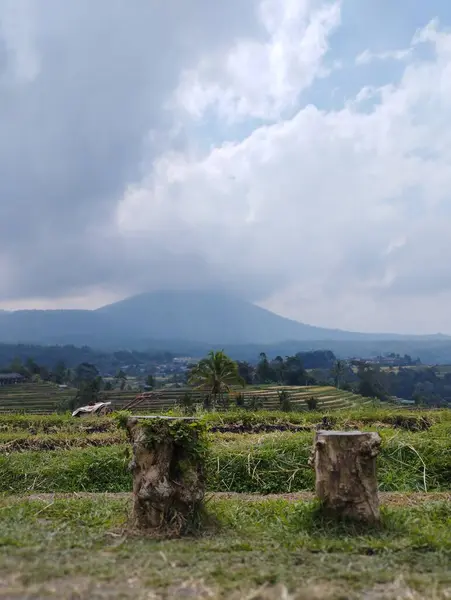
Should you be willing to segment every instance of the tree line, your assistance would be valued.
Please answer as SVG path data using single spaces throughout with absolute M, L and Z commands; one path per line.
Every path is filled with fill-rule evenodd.
M 360 360 L 345 361 L 337 358 L 332 351 L 322 351 L 300 352 L 290 356 L 270 358 L 262 352 L 256 362 L 235 361 L 222 351 L 210 353 L 207 357 L 192 365 L 185 375 L 178 378 L 178 385 L 206 386 L 212 398 L 220 398 L 231 385 L 277 385 L 284 386 L 331 385 L 386 402 L 394 397 L 414 401 L 417 405 L 434 406 L 446 406 L 451 404 L 451 372 L 441 375 L 438 367 L 418 365 L 408 357 L 399 357 L 401 366 L 389 367 Z M 129 389 L 128 374 L 121 369 L 117 370 L 114 376 L 107 378 L 103 377 L 98 365 L 84 360 L 71 369 L 63 360 L 59 360 L 51 367 L 39 363 L 32 356 L 23 360 L 18 356 L 0 370 L 4 372 L 18 372 L 31 381 L 43 381 L 77 388 L 76 397 L 73 404 L 77 406 L 98 400 L 104 391 Z M 141 389 L 155 389 L 157 383 L 153 373 L 147 373 L 141 377 Z M 131 355 L 127 353 L 119 358 L 127 358 Z M 160 360 L 166 360 L 168 356 L 161 356 Z

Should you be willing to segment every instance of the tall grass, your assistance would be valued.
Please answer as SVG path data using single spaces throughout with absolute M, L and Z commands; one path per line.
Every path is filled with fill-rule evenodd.
M 307 464 L 313 441 L 313 432 L 289 433 L 288 432 L 265 434 L 210 434 L 210 446 L 207 471 L 207 484 L 210 491 L 254 492 L 259 493 L 282 493 L 305 490 L 313 490 L 314 474 Z M 128 446 L 121 444 L 107 447 L 76 448 L 68 450 L 11 453 L 0 457 L 0 490 L 7 493 L 40 492 L 74 492 L 78 491 L 101 492 L 116 492 L 131 490 L 131 475 L 126 471 Z M 431 427 L 428 431 L 415 433 L 391 429 L 381 431 L 383 442 L 378 462 L 378 477 L 381 491 L 442 491 L 451 489 L 451 440 L 449 423 L 442 423 Z

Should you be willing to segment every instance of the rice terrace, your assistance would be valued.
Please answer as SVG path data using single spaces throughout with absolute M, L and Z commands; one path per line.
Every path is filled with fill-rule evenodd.
M 166 388 L 159 394 L 148 394 L 133 408 L 136 392 L 105 392 L 115 411 L 109 416 L 75 418 L 61 408 L 72 390 L 32 383 L 1 388 L 0 441 L 1 510 L 0 515 L 0 598 L 203 598 L 387 599 L 451 598 L 451 411 L 447 409 L 405 409 L 328 386 L 254 386 L 234 389 L 212 410 L 201 407 L 202 396 L 194 388 Z M 135 526 L 131 519 L 138 498 L 131 493 L 146 467 L 130 467 L 139 454 L 131 435 L 136 423 L 146 428 L 149 443 L 155 444 L 171 435 L 180 447 L 192 438 L 194 423 L 198 429 L 184 461 L 196 470 L 199 460 L 203 465 L 199 485 L 205 489 L 205 504 L 192 530 L 184 530 L 187 521 L 171 522 L 172 535 L 162 528 L 148 530 Z M 312 466 L 312 449 L 317 432 L 373 432 L 382 439 L 376 465 L 381 518 L 373 525 L 323 513 L 315 492 L 315 472 Z M 289 410 L 280 410 L 287 391 L 291 392 Z M 186 471 L 179 472 L 179 487 L 186 484 Z

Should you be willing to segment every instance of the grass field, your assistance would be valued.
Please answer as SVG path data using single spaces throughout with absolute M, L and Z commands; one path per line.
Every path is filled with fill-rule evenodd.
M 206 505 L 215 522 L 197 539 L 159 540 L 135 535 L 127 529 L 129 498 L 101 495 L 86 497 L 3 498 L 0 502 L 0 572 L 2 579 L 0 598 L 58 598 L 62 599 L 147 598 L 285 598 L 284 586 L 299 600 L 340 599 L 395 600 L 446 599 L 451 591 L 451 508 L 450 497 L 399 496 L 383 498 L 383 522 L 380 528 L 365 531 L 324 521 L 318 514 L 315 502 L 306 500 L 229 498 L 212 498 Z
M 0 415 L 0 598 L 156 599 L 195 598 L 274 600 L 287 597 L 285 587 L 293 599 L 444 600 L 451 595 L 451 410 L 412 411 L 361 405 L 358 409 L 323 412 L 310 411 L 286 413 L 276 411 L 209 413 L 199 415 L 209 426 L 210 449 L 207 464 L 208 511 L 210 518 L 200 538 L 166 540 L 137 535 L 129 527 L 131 477 L 127 469 L 129 457 L 126 439 L 111 417 L 74 419 L 67 415 Z M 366 529 L 324 521 L 313 498 L 314 474 L 308 463 L 314 432 L 318 426 L 379 431 L 383 441 L 377 467 L 383 512 L 381 528 Z
M 48 414 L 60 410 L 66 402 L 75 396 L 76 390 L 72 388 L 61 389 L 57 385 L 50 383 L 27 383 L 15 385 L 5 386 L 0 386 L 0 414 L 9 413 L 27 412 L 33 414 Z

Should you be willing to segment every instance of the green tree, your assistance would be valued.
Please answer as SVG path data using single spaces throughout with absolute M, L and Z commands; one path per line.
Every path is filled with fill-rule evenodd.
M 55 383 L 60 384 L 58 385 L 64 384 L 67 380 L 67 369 L 65 364 L 64 361 L 58 361 L 55 365 L 53 369 L 53 376 Z
M 245 361 L 239 361 L 237 362 L 238 366 L 239 374 L 244 380 L 246 384 L 250 385 L 253 383 L 254 375 L 254 371 L 255 371 L 254 367 L 247 362 Z
M 211 351 L 206 358 L 203 359 L 191 369 L 188 380 L 190 384 L 198 389 L 207 391 L 209 402 L 213 408 L 216 408 L 218 399 L 221 399 L 224 406 L 224 394 L 229 392 L 232 386 L 239 385 L 244 387 L 245 383 L 239 374 L 237 363 L 230 358 L 222 351 Z
M 33 358 L 30 357 L 26 359 L 25 367 L 31 376 L 36 375 L 40 375 L 40 368 L 39 366 Z
M 280 410 L 284 412 L 290 412 L 292 409 L 290 397 L 290 395 L 286 390 L 282 390 L 278 392 L 278 394 Z
M 304 368 L 301 355 L 299 353 L 293 356 L 287 356 L 285 360 L 284 375 L 283 384 L 291 386 L 300 386 L 312 383 L 312 378 L 308 374 Z
M 372 367 L 361 361 L 358 365 L 358 380 L 359 378 L 358 392 L 361 396 L 372 398 L 377 398 L 382 401 L 387 401 L 391 398 L 383 386 L 381 380 L 381 370 L 377 367 Z
M 339 360 L 336 360 L 332 369 L 332 374 L 334 381 L 335 387 L 339 388 L 345 376 L 347 369 L 345 361 L 337 359 Z
M 256 369 L 256 373 L 257 379 L 259 383 L 270 383 L 277 382 L 277 377 L 269 362 L 266 353 L 262 352 Z
M 153 389 L 155 386 L 155 380 L 153 376 L 154 375 L 149 374 L 146 378 L 145 385 Z
M 11 372 L 18 373 L 26 377 L 29 377 L 29 372 L 23 364 L 21 359 L 19 358 L 21 357 L 15 357 L 11 362 L 7 370 Z
M 83 381 L 93 381 L 99 376 L 99 372 L 96 366 L 90 363 L 84 362 L 79 364 L 75 370 L 75 375 L 76 383 L 78 384 Z
M 119 370 L 116 375 L 115 378 L 116 381 L 119 386 L 122 392 L 125 388 L 127 380 L 127 376 L 125 372 L 123 370 Z
M 275 372 L 278 383 L 282 384 L 284 381 L 284 376 L 285 366 L 284 359 L 279 355 L 280 356 L 276 356 L 276 357 L 272 363 L 274 372 Z
M 81 381 L 79 385 L 77 394 L 72 403 L 71 410 L 73 410 L 79 407 L 91 404 L 94 404 L 99 401 L 99 396 L 102 384 L 102 378 L 98 376 L 91 380 L 86 379 Z

